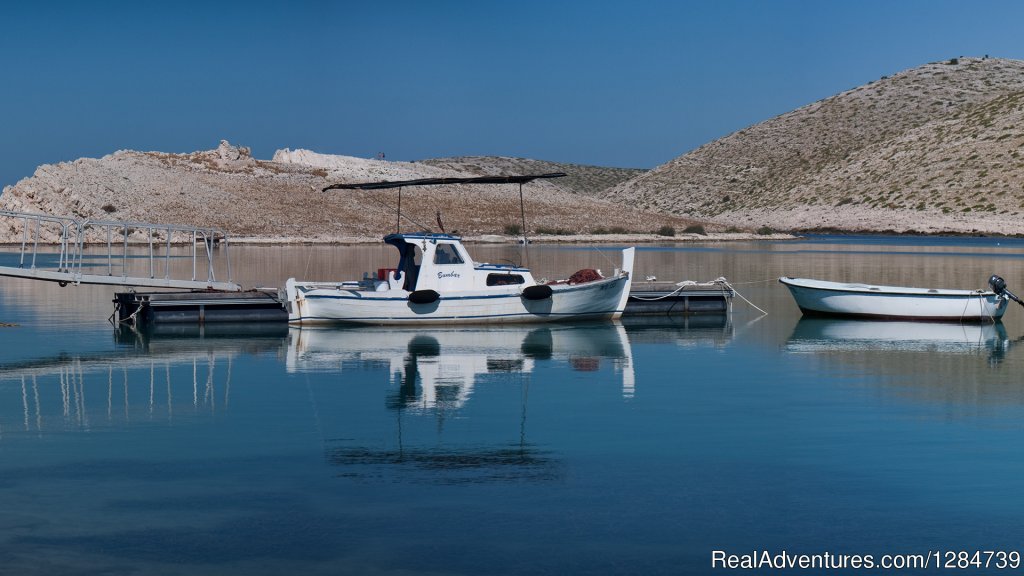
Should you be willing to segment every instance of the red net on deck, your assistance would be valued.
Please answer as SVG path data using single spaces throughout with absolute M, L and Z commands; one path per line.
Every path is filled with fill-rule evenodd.
M 583 269 L 572 274 L 568 280 L 568 284 L 577 284 L 594 281 L 602 279 L 602 277 L 595 269 Z

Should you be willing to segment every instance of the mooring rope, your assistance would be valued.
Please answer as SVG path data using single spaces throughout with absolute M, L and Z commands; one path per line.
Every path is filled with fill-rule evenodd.
M 994 324 L 997 320 L 993 314 L 987 312 L 985 308 L 985 297 L 982 290 L 976 290 L 977 300 L 979 307 L 979 319 L 987 316 L 989 321 Z M 964 308 L 961 313 L 960 320 L 961 324 L 965 323 L 965 318 L 972 301 L 971 297 L 965 300 Z
M 768 315 L 768 312 L 757 306 L 750 301 L 731 285 L 729 283 L 724 277 L 721 277 L 717 279 L 716 278 L 716 282 L 720 282 L 730 289 L 738 296 L 749 305 L 762 313 L 762 315 Z
M 133 313 L 127 317 L 121 320 L 117 320 L 117 324 L 129 323 L 135 324 L 135 319 L 138 314 L 143 308 L 140 304 Z M 115 302 L 115 309 L 111 316 L 107 319 L 109 323 L 114 324 L 114 319 L 120 310 L 120 302 Z
M 740 282 L 734 282 L 730 284 L 734 285 L 750 285 L 767 283 L 779 281 L 777 277 L 773 277 L 765 280 L 752 281 Z

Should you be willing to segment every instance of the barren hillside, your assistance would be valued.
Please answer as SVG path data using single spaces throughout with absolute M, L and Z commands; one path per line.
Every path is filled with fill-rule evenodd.
M 448 176 L 454 177 L 504 173 L 531 166 L 532 161 L 497 159 L 492 166 L 485 158 L 475 159 L 471 171 L 462 160 L 436 160 L 428 163 L 396 162 L 319 154 L 303 150 L 280 150 L 273 161 L 254 160 L 248 150 L 222 142 L 218 149 L 188 154 L 122 151 L 100 158 L 40 166 L 33 176 L 5 189 L 0 199 L 0 209 L 66 215 L 83 219 L 170 223 L 218 227 L 235 236 L 280 240 L 342 241 L 363 237 L 377 237 L 394 230 L 397 191 L 320 191 L 326 184 Z M 582 181 L 601 181 L 603 169 L 559 165 L 576 178 L 538 181 L 524 185 L 529 232 L 589 233 L 598 228 L 650 233 L 665 225 L 683 229 L 694 220 L 648 213 L 575 193 Z M 468 235 L 501 234 L 520 222 L 518 188 L 512 185 L 478 186 L 407 188 L 402 194 L 403 229 L 437 229 L 437 210 L 447 231 Z M 20 241 L 20 230 L 0 221 L 0 241 Z
M 767 226 L 790 230 L 823 229 L 940 232 L 1024 233 L 1024 160 L 1020 157 L 1024 143 L 1024 62 L 1000 59 L 958 58 L 913 68 L 806 106 L 719 139 L 605 192 L 605 198 L 667 213 L 712 219 L 723 224 L 751 227 Z

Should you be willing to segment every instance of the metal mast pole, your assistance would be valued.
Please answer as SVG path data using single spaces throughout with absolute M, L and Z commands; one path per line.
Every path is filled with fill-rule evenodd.
M 522 182 L 519 182 L 519 215 L 522 216 L 522 243 L 524 247 L 526 244 L 526 208 L 523 204 L 522 199 Z
M 528 243 L 527 233 L 526 229 L 525 210 L 523 194 L 523 183 L 519 181 L 519 191 L 521 210 L 522 232 L 522 238 L 524 254 L 524 258 L 527 268 L 529 268 Z

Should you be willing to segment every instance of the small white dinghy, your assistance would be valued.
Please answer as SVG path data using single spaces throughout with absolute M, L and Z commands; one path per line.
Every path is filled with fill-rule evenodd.
M 818 315 L 929 321 L 994 322 L 1000 319 L 1006 311 L 1009 300 L 1022 302 L 1007 289 L 1005 282 L 1001 277 L 994 275 L 989 280 L 991 290 L 963 290 L 886 286 L 835 282 L 812 279 L 782 277 L 778 280 L 789 289 L 801 311 L 806 315 Z

